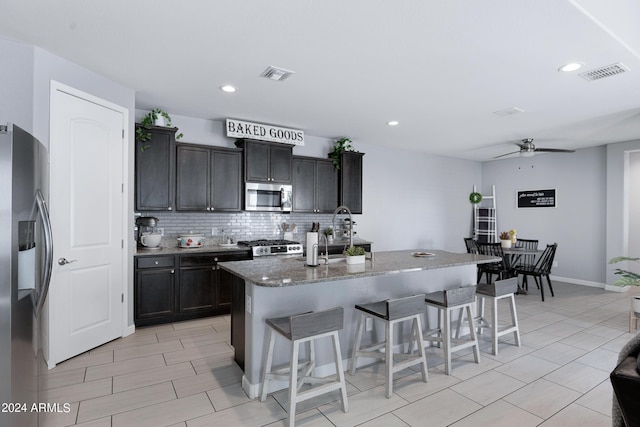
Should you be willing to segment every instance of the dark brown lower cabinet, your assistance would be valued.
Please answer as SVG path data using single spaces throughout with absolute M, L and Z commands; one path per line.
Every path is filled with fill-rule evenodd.
M 141 326 L 172 321 L 175 311 L 176 294 L 175 289 L 176 285 L 175 260 L 173 255 L 163 256 L 137 257 L 135 265 L 134 304 L 134 317 L 136 326 Z
M 248 251 L 189 254 L 183 255 L 143 256 L 136 257 L 136 265 L 134 289 L 134 318 L 136 327 L 216 315 L 230 314 L 231 309 L 232 275 L 219 268 L 218 262 L 252 259 Z
M 213 311 L 216 307 L 215 273 L 216 265 L 208 266 L 180 268 L 180 300 L 179 312 L 183 314 L 205 311 Z

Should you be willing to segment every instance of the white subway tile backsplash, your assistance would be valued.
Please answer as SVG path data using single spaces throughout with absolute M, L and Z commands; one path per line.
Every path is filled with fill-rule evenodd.
M 232 236 L 236 241 L 241 240 L 269 239 L 284 238 L 281 226 L 283 222 L 290 224 L 296 224 L 293 240 L 303 242 L 306 237 L 306 232 L 311 230 L 312 222 L 320 222 L 320 231 L 332 226 L 333 214 L 284 214 L 264 212 L 215 213 L 196 212 L 142 212 L 142 216 L 154 216 L 159 219 L 158 226 L 164 228 L 165 238 L 175 238 L 178 234 L 190 232 L 204 234 L 209 242 L 222 238 L 222 235 Z M 212 228 L 216 229 L 216 236 L 211 236 Z

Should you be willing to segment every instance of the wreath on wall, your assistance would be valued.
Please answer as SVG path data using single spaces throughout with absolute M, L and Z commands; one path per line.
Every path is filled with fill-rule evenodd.
M 476 204 L 480 203 L 482 200 L 482 196 L 480 193 L 476 192 L 472 192 L 469 196 L 469 199 L 471 203 Z

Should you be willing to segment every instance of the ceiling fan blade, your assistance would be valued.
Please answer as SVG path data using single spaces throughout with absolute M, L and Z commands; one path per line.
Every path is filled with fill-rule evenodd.
M 516 154 L 520 153 L 520 151 L 516 151 L 514 152 L 508 153 L 501 155 L 493 157 L 493 159 L 495 159 L 503 157 L 514 154 Z
M 536 148 L 535 151 L 538 152 L 558 152 L 571 153 L 576 151 L 574 150 L 564 149 L 544 148 Z

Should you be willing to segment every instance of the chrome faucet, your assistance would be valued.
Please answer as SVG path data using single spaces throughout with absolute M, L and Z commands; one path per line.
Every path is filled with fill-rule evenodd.
M 350 243 L 349 247 L 353 246 L 353 225 L 352 214 L 349 208 L 345 206 L 340 206 L 335 209 L 332 221 L 332 224 L 334 232 L 334 234 L 336 229 L 335 224 L 336 215 L 344 211 L 349 215 L 349 243 Z
M 321 241 L 323 237 L 325 240 L 325 251 L 324 256 L 320 257 L 318 257 L 324 259 L 325 265 L 329 263 L 328 248 L 328 239 L 326 235 L 322 234 L 320 235 L 320 239 Z

